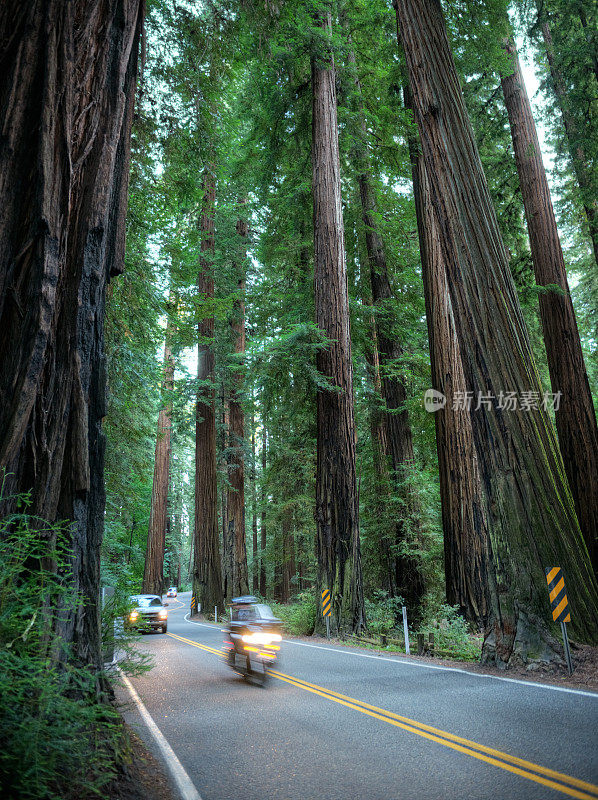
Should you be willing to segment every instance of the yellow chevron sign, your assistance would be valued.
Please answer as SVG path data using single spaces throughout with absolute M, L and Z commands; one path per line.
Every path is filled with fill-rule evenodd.
M 322 600 L 322 613 L 324 617 L 331 617 L 331 595 L 329 590 L 326 589 L 321 592 Z
M 546 568 L 546 575 L 553 618 L 554 621 L 561 622 L 570 622 L 570 615 L 567 596 L 565 587 L 564 578 L 560 567 Z

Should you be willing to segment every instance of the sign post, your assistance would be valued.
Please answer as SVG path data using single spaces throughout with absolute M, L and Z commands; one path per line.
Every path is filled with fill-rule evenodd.
M 322 613 L 324 617 L 326 622 L 327 638 L 330 639 L 330 627 L 331 605 L 331 595 L 329 589 L 325 589 L 321 592 L 322 602 Z
M 565 655 L 569 674 L 572 674 L 573 670 L 566 625 L 571 620 L 563 575 L 560 567 L 551 567 L 545 569 L 553 620 L 560 623 L 563 639 Z
M 407 615 L 407 610 L 405 606 L 402 606 L 402 611 L 404 632 L 405 646 L 406 654 L 409 655 L 410 653 L 410 647 L 408 630 Z

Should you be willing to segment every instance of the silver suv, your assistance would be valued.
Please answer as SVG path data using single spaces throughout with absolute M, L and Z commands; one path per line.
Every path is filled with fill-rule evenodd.
M 129 599 L 133 607 L 127 615 L 125 619 L 125 626 L 131 628 L 137 628 L 141 630 L 150 628 L 151 630 L 161 629 L 162 633 L 167 633 L 167 621 L 168 613 L 166 609 L 167 604 L 162 602 L 161 596 L 151 595 L 132 595 Z

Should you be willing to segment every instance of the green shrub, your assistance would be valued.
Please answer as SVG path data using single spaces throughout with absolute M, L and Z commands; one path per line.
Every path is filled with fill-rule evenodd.
M 64 643 L 54 630 L 58 609 L 72 611 L 81 600 L 72 592 L 69 567 L 68 532 L 63 525 L 50 525 L 39 519 L 25 514 L 16 514 L 0 522 L 0 783 L 3 797 L 67 800 L 103 795 L 102 788 L 116 776 L 116 762 L 124 746 L 121 717 L 98 688 L 105 682 L 94 670 L 73 664 Z M 139 668 L 141 664 L 131 661 L 131 668 Z
M 443 604 L 433 612 L 429 611 L 425 621 L 417 631 L 424 634 L 426 641 L 430 633 L 434 633 L 435 646 L 441 650 L 450 650 L 450 656 L 460 660 L 477 660 L 481 657 L 482 636 L 472 633 L 466 620 L 459 614 L 458 607 Z
M 271 607 L 276 616 L 280 618 L 284 623 L 285 631 L 292 635 L 312 635 L 315 627 L 317 611 L 317 604 L 312 592 L 306 591 L 299 594 L 297 600 L 289 604 L 272 603 Z
M 399 625 L 402 617 L 402 611 L 403 599 L 400 597 L 389 597 L 386 592 L 377 592 L 373 600 L 365 599 L 366 616 L 369 632 L 375 635 L 388 634 Z

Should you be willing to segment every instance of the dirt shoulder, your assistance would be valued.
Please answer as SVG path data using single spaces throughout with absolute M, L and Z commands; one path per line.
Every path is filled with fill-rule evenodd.
M 107 800 L 162 800 L 176 796 L 164 765 L 154 757 L 142 741 L 129 726 L 125 724 L 126 731 L 130 739 L 131 748 L 128 759 L 120 768 L 120 773 L 103 791 L 103 797 Z
M 501 669 L 474 661 L 455 660 L 425 656 L 408 655 L 388 649 L 364 648 L 349 642 L 331 638 L 330 640 L 319 636 L 309 637 L 287 637 L 314 644 L 340 646 L 382 656 L 413 660 L 425 663 L 465 670 L 479 674 L 484 674 L 548 684 L 598 692 L 598 647 L 572 644 L 571 651 L 574 670 L 572 675 L 568 674 L 566 667 L 533 664 L 526 667 L 511 667 Z

